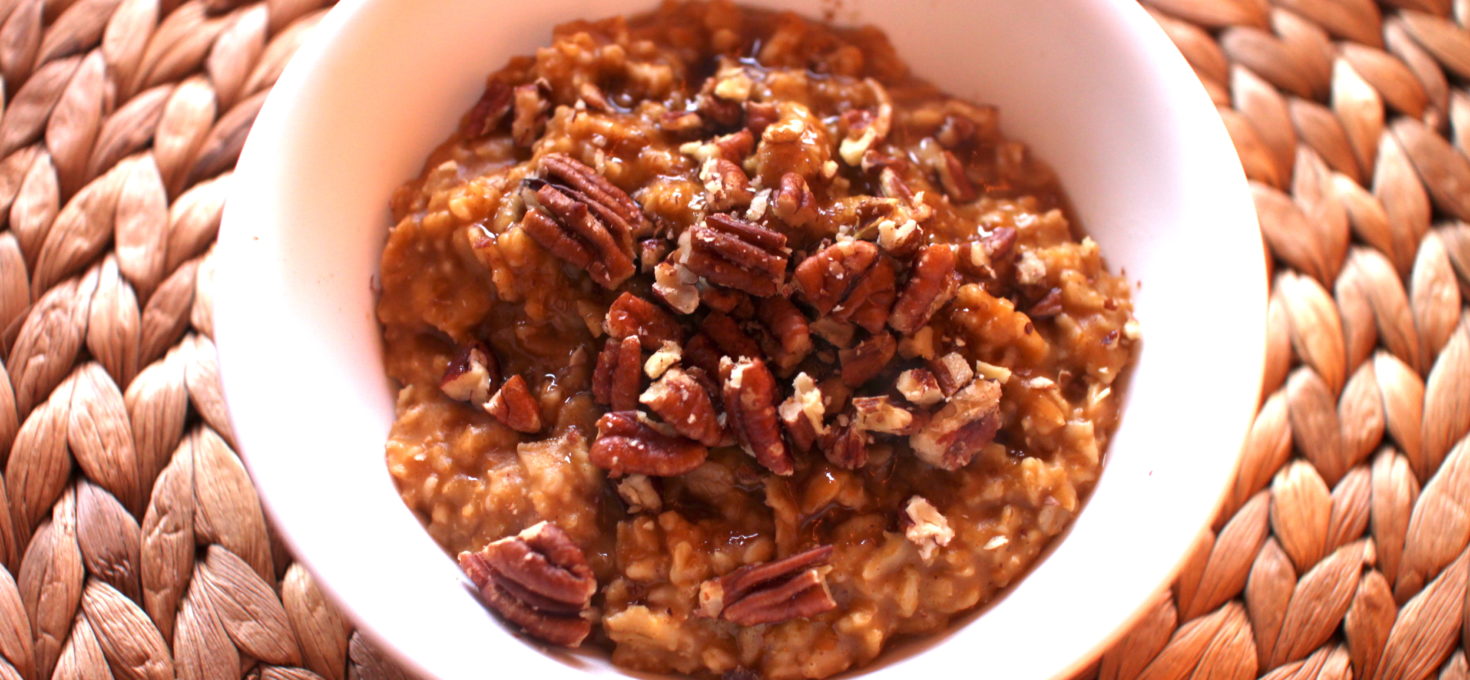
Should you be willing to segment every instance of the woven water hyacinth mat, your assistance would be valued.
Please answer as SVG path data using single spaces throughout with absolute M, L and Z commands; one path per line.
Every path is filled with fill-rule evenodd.
M 212 246 L 237 153 L 269 87 L 326 9 L 323 0 L 0 0 L 0 463 L 0 678 L 400 678 L 404 675 L 358 635 L 276 540 L 236 452 L 218 386 L 211 323 Z M 1174 585 L 1151 603 L 1146 616 L 1081 678 L 1470 678 L 1470 590 L 1470 323 L 1463 312 L 1470 270 L 1470 0 L 1149 0 L 1148 7 L 1192 64 L 1217 104 L 1250 178 L 1273 265 L 1268 368 L 1258 414 L 1225 505 Z

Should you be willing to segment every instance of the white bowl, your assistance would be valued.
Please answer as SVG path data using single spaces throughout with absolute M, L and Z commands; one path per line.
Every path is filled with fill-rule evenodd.
M 1070 532 L 1044 561 L 1001 601 L 945 634 L 889 652 L 860 677 L 954 677 L 962 671 L 1000 678 L 1050 678 L 1084 664 L 1169 580 L 1221 497 L 1254 409 L 1263 359 L 1266 283 L 1260 238 L 1240 165 L 1215 111 L 1188 66 L 1142 9 L 1124 0 L 932 0 L 922 3 L 848 0 L 836 20 L 881 25 L 916 72 L 954 94 L 999 106 L 1005 133 L 1028 144 L 1058 171 L 1087 232 L 1100 242 L 1109 264 L 1140 284 L 1135 299 L 1145 341 L 1127 396 L 1126 413 L 1097 488 Z M 509 634 L 463 586 L 460 573 L 399 500 L 384 463 L 384 442 L 393 414 L 393 394 L 383 374 L 372 284 L 386 232 L 391 190 L 418 173 L 425 157 L 477 98 L 487 72 L 544 43 L 557 22 L 650 9 L 654 0 L 539 0 L 530 3 L 477 0 L 355 0 L 334 9 L 277 83 L 245 147 L 220 239 L 216 324 L 223 379 L 235 431 L 263 498 L 288 544 L 364 631 L 419 672 L 440 678 L 623 676 L 599 653 L 547 654 Z M 753 5 L 788 7 L 819 17 L 830 0 L 755 0 Z

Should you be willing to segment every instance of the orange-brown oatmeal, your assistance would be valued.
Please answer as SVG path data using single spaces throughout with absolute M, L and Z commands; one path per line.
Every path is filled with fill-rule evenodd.
M 879 30 L 844 28 L 712 2 L 665 5 L 649 16 L 563 24 L 550 45 L 497 70 L 456 133 L 430 155 L 422 175 L 394 194 L 378 304 L 389 376 L 401 386 L 386 459 L 404 500 L 474 582 L 487 605 L 532 637 L 557 645 L 601 645 L 624 668 L 728 678 L 821 678 L 870 662 L 893 636 L 933 633 L 1017 580 L 1072 519 L 1095 481 L 1119 408 L 1118 382 L 1138 341 L 1127 283 L 1106 270 L 1096 243 L 1079 235 L 1055 176 L 1023 146 L 1001 136 L 997 110 L 952 98 L 910 74 Z

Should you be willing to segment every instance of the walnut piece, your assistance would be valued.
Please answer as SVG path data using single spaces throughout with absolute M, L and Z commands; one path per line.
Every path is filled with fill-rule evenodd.
M 499 381 L 498 363 L 495 357 L 483 343 L 476 343 L 464 347 L 450 360 L 441 379 L 440 388 L 449 398 L 478 405 L 484 404 Z
M 786 238 L 783 234 L 754 223 L 723 213 L 714 213 L 690 229 L 690 246 L 684 265 L 713 284 L 730 287 L 759 297 L 767 297 L 779 293 L 784 282 L 787 257 L 785 250 Z
M 727 423 L 746 452 L 754 456 L 759 463 L 775 475 L 788 476 L 794 472 L 794 461 L 781 435 L 781 428 L 777 414 L 777 402 L 779 397 L 774 378 L 764 362 L 758 358 L 742 357 L 736 360 L 725 357 L 720 362 L 720 374 L 723 381 L 723 402 L 727 415 Z
M 513 375 L 505 381 L 484 406 L 484 410 L 510 428 L 519 432 L 530 434 L 538 432 L 542 429 L 542 420 L 538 401 L 531 392 L 524 378 L 519 375 Z
M 578 647 L 591 630 L 591 622 L 585 615 L 598 585 L 583 552 L 562 529 L 544 520 L 516 534 L 494 541 L 477 552 L 462 551 L 458 556 L 460 566 L 476 587 L 486 604 L 530 635 L 549 643 L 569 647 Z
M 742 626 L 776 623 L 814 616 L 836 608 L 820 568 L 830 560 L 834 548 L 829 545 L 815 548 L 772 562 L 742 566 L 722 576 L 702 583 L 699 590 L 699 613 L 705 616 L 722 618 Z
M 945 470 L 955 470 L 968 465 L 981 448 L 992 441 L 1000 425 L 999 404 L 1002 390 L 997 382 L 979 378 L 954 393 L 944 407 L 939 410 L 920 431 L 910 437 L 909 442 L 916 456 L 925 462 Z
M 637 408 L 638 398 L 641 387 L 640 365 L 641 361 L 641 346 L 637 337 L 629 336 L 620 340 L 612 338 L 606 340 L 596 362 L 592 378 L 592 389 L 594 400 L 615 410 L 632 410 Z
M 674 476 L 688 472 L 703 463 L 708 453 L 704 445 L 658 430 L 636 411 L 610 411 L 597 420 L 598 435 L 589 450 L 589 460 L 596 466 L 608 470 L 611 476 L 618 477 L 627 474 L 641 474 L 655 476 Z
M 639 401 L 666 423 L 678 434 L 708 446 L 716 446 L 724 439 L 724 433 L 710 396 L 703 386 L 690 374 L 680 368 L 670 368 L 641 395 Z
M 921 557 L 926 563 L 931 561 L 940 548 L 949 545 L 955 534 L 944 515 L 927 500 L 921 496 L 913 496 L 908 501 L 904 509 L 906 522 L 905 537 L 917 546 Z

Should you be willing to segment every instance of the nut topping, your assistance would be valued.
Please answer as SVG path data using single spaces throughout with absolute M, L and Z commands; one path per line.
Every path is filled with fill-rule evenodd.
M 840 350 L 839 355 L 841 366 L 840 373 L 842 382 L 850 387 L 857 388 L 879 374 L 889 364 L 896 352 L 897 344 L 891 334 L 881 332 L 863 341 L 850 349 Z
M 513 375 L 505 381 L 484 406 L 485 411 L 515 431 L 529 434 L 539 432 L 542 428 L 542 420 L 538 401 L 531 393 L 527 384 L 521 375 Z
M 662 499 L 652 479 L 646 475 L 638 474 L 631 474 L 619 480 L 616 486 L 616 491 L 621 499 L 625 502 L 629 513 L 636 514 L 644 512 L 657 513 L 662 509 Z
M 540 137 L 545 126 L 547 114 L 551 106 L 546 96 L 550 86 L 543 79 L 538 81 L 521 85 L 514 88 L 513 101 L 512 137 L 515 144 L 520 147 L 529 147 Z
M 878 249 L 870 241 L 848 240 L 831 245 L 805 259 L 796 267 L 793 277 L 797 289 L 819 316 L 825 316 L 844 300 L 848 291 L 856 280 L 871 267 L 878 256 Z
M 834 548 L 829 545 L 815 548 L 772 562 L 742 566 L 724 575 L 701 584 L 699 592 L 699 612 L 705 616 L 722 618 L 742 626 L 776 623 L 814 616 L 835 608 L 836 604 L 827 588 L 820 568 L 830 560 Z
M 734 432 L 743 449 L 755 457 L 758 462 L 774 474 L 782 476 L 792 475 L 795 463 L 782 438 L 777 415 L 778 394 L 774 378 L 762 359 L 743 357 L 733 361 L 726 357 L 720 362 L 720 374 L 723 381 L 723 402 L 727 412 L 727 423 Z
M 699 176 L 705 187 L 706 204 L 710 209 L 720 211 L 741 208 L 749 205 L 754 196 L 754 192 L 751 188 L 749 179 L 742 168 L 736 163 L 725 158 L 711 158 L 702 165 Z
M 763 298 L 756 307 L 756 315 L 767 332 L 760 336 L 766 346 L 767 353 L 774 361 L 777 373 L 787 375 L 810 354 L 813 348 L 810 328 L 806 318 L 789 300 L 783 297 Z
M 900 374 L 896 382 L 896 388 L 905 399 L 914 404 L 923 407 L 931 406 L 944 399 L 944 394 L 935 375 L 927 369 L 917 368 L 906 370 Z
M 484 404 L 489 398 L 491 389 L 495 388 L 499 380 L 498 364 L 494 356 L 482 342 L 464 347 L 449 363 L 440 382 L 441 390 L 452 399 L 469 402 L 473 404 Z
M 665 342 L 680 342 L 683 338 L 683 328 L 674 317 L 654 303 L 629 292 L 623 292 L 609 307 L 605 323 L 607 334 L 613 338 L 637 337 L 645 349 L 652 351 L 659 349 Z
M 686 315 L 694 313 L 700 304 L 700 293 L 696 284 L 699 277 L 683 265 L 670 261 L 664 261 L 654 266 L 654 282 L 651 289 L 663 302 L 676 311 Z
M 650 234 L 652 228 L 638 203 L 624 191 L 613 184 L 594 169 L 563 153 L 548 153 L 541 159 L 540 165 L 548 180 L 560 186 L 561 190 L 586 203 L 600 219 L 605 221 L 618 238 L 630 243 L 632 238 L 640 238 Z
M 577 267 L 586 269 L 592 279 L 605 288 L 615 288 L 635 273 L 632 239 L 637 222 L 629 222 L 625 207 L 618 206 L 619 198 L 610 192 L 621 193 L 593 170 L 562 154 L 550 154 L 543 159 L 543 168 L 549 177 L 563 183 L 555 183 L 542 179 L 525 180 L 520 196 L 527 207 L 520 226 L 538 243 L 556 256 Z
M 637 408 L 638 397 L 641 386 L 640 366 L 641 362 L 641 350 L 638 338 L 631 336 L 619 340 L 611 338 L 607 339 L 595 365 L 592 380 L 592 388 L 594 400 L 615 410 L 633 410 Z
M 958 353 L 952 352 L 941 357 L 930 364 L 930 369 L 935 377 L 940 388 L 946 396 L 952 395 L 971 381 L 974 375 L 974 371 L 968 361 Z
M 721 443 L 724 434 L 710 396 L 702 385 L 686 372 L 678 368 L 670 368 L 642 394 L 639 400 L 680 435 L 708 446 L 715 446 Z
M 955 470 L 968 465 L 981 448 L 992 441 L 1000 425 L 999 403 L 1002 390 L 997 382 L 982 379 L 976 380 L 954 393 L 944 407 L 939 410 L 919 432 L 910 437 L 910 444 L 916 456 L 928 463 L 945 470 Z
M 869 436 L 852 422 L 845 424 L 838 424 L 828 429 L 827 433 L 818 439 L 819 445 L 828 461 L 840 468 L 851 470 L 859 469 L 866 465 L 869 457 L 868 452 Z M 839 422 L 845 419 L 839 416 Z
M 486 604 L 530 635 L 552 644 L 577 648 L 590 632 L 591 623 L 584 615 L 597 588 L 596 580 L 582 550 L 558 526 L 542 521 L 517 534 L 494 541 L 478 552 L 461 552 L 457 558 L 460 566 L 477 588 Z
M 899 296 L 887 321 L 889 326 L 899 333 L 912 334 L 925 325 L 935 313 L 952 299 L 958 288 L 958 278 L 955 272 L 955 253 L 949 246 L 932 245 L 922 248 L 910 272 L 910 278 Z
M 706 316 L 702 325 L 703 332 L 714 344 L 722 355 L 735 359 L 747 357 L 752 358 L 759 358 L 761 354 L 760 346 L 743 331 L 735 320 L 726 314 L 718 312 L 711 312 Z
M 886 395 L 875 396 L 855 397 L 849 401 L 853 410 L 852 422 L 855 428 L 865 431 L 885 434 L 906 435 L 915 433 L 922 422 L 914 413 L 896 404 Z
M 892 102 L 885 88 L 875 80 L 869 78 L 864 81 L 873 93 L 876 103 L 875 109 L 860 116 L 856 116 L 849 126 L 846 138 L 840 143 L 839 152 L 844 161 L 850 166 L 859 166 L 865 154 L 886 138 L 892 126 L 893 112 Z
M 589 459 L 594 465 L 607 470 L 611 476 L 618 477 L 627 474 L 641 474 L 655 476 L 673 476 L 686 473 L 703 463 L 708 451 L 703 445 L 660 431 L 635 411 L 610 411 L 597 420 L 598 435 L 589 450 Z
M 487 86 L 482 96 L 466 117 L 463 131 L 467 137 L 483 137 L 496 128 L 510 110 L 512 105 L 512 88 L 501 80 L 492 80 Z
M 793 381 L 793 390 L 791 396 L 781 403 L 778 409 L 778 415 L 796 449 L 803 452 L 808 451 L 818 438 L 827 432 L 824 422 L 825 408 L 821 390 L 807 373 L 803 372 L 796 375 Z
M 799 174 L 787 171 L 781 178 L 777 188 L 771 199 L 774 216 L 792 227 L 804 226 L 816 218 L 817 214 L 816 200 L 806 180 Z
M 784 281 L 787 258 L 785 250 L 786 237 L 778 232 L 724 213 L 714 213 L 691 229 L 691 246 L 684 264 L 692 271 L 714 284 L 730 287 L 760 297 L 772 296 L 779 292 Z
M 926 563 L 931 561 L 940 548 L 949 545 L 955 534 L 944 515 L 927 500 L 921 496 L 912 496 L 904 507 L 905 537 L 917 547 L 921 557 Z

